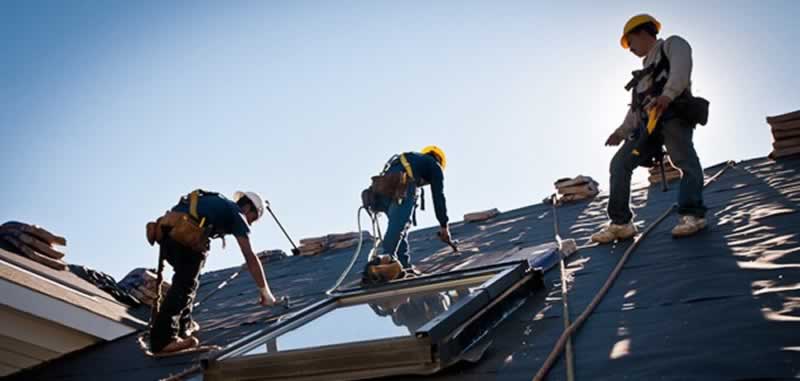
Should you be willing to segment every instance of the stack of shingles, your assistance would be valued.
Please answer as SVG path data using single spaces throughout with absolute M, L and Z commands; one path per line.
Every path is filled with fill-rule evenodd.
M 564 203 L 583 200 L 593 198 L 599 193 L 598 183 L 589 176 L 578 175 L 576 178 L 564 178 L 557 180 L 554 184 L 557 189 L 557 203 Z
M 66 246 L 66 238 L 55 235 L 38 226 L 26 224 L 20 222 L 10 221 L 0 226 L 0 241 L 3 241 L 12 247 L 15 252 L 24 256 L 34 261 L 59 271 L 67 268 L 66 263 L 62 259 L 64 256 L 63 249 L 59 250 L 53 247 L 54 245 L 63 247 Z
M 677 179 L 682 178 L 682 172 L 678 168 L 673 166 L 670 159 L 669 161 L 669 155 L 665 155 L 663 159 L 664 161 L 664 173 L 667 184 Z M 661 173 L 660 166 L 654 166 L 649 168 L 649 175 L 648 180 L 651 185 L 661 183 L 662 179 Z
M 800 154 L 800 110 L 785 114 L 765 118 L 770 125 L 774 139 L 773 146 L 773 150 L 769 157 L 776 159 L 794 155 Z
M 151 270 L 143 268 L 136 268 L 126 275 L 118 284 L 124 290 L 144 304 L 152 306 L 157 294 L 157 274 Z M 170 286 L 169 282 L 163 282 L 161 293 L 163 298 Z
M 501 213 L 497 208 L 493 208 L 488 210 L 464 214 L 464 221 L 468 223 L 486 221 L 496 216 Z
M 359 238 L 359 232 L 348 232 L 350 233 L 333 234 L 329 234 L 325 236 L 301 239 L 300 241 L 299 254 L 305 256 L 312 256 L 317 255 L 328 250 L 347 248 L 357 245 Z M 363 232 L 364 236 L 364 239 L 372 239 L 371 235 L 367 232 Z
M 264 263 L 269 263 L 283 259 L 287 257 L 287 254 L 282 250 L 276 249 L 274 250 L 265 250 L 260 252 L 256 254 L 260 260 Z

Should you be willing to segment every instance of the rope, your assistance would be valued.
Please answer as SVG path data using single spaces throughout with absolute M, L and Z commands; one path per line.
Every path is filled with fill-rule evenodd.
M 631 254 L 639 245 L 642 240 L 662 221 L 674 210 L 677 205 L 673 204 L 666 210 L 647 228 L 638 236 L 622 256 L 604 284 L 583 312 L 562 334 L 542 366 L 533 379 L 535 381 L 541 381 L 548 373 L 564 349 L 570 339 L 572 334 L 576 332 L 588 318 L 606 294 L 618 276 Z M 727 169 L 736 166 L 735 161 L 728 161 L 725 166 L 713 176 L 704 182 L 703 188 L 705 188 L 717 180 Z
M 566 343 L 574 332 L 580 327 L 594 310 L 608 291 L 613 283 L 616 279 L 630 255 L 638 246 L 641 241 L 664 219 L 671 213 L 675 206 L 674 203 L 653 223 L 637 237 L 631 245 L 625 252 L 605 283 L 601 288 L 581 315 L 566 329 L 557 342 L 553 350 L 548 357 L 542 367 L 533 379 L 535 381 L 542 381 L 560 355 Z

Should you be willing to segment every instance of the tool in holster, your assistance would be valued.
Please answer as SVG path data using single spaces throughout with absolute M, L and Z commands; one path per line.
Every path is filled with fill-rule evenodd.
M 275 221 L 292 246 L 293 247 L 291 251 L 294 255 L 299 255 L 300 253 L 299 249 L 289 235 L 272 210 L 270 206 L 269 202 L 266 202 L 266 209 L 270 214 Z
M 631 153 L 640 158 L 640 166 L 651 167 L 655 164 L 659 166 L 662 182 L 662 192 L 668 191 L 668 187 L 665 172 L 663 143 L 660 137 L 655 134 L 659 125 L 659 119 L 662 115 L 652 107 L 647 113 L 648 117 L 648 121 L 643 131 L 640 131 L 634 148 Z

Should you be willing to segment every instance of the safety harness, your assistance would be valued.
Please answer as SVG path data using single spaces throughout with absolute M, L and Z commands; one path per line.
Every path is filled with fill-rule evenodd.
M 656 122 L 656 115 L 647 112 L 644 108 L 648 102 L 662 94 L 669 77 L 670 63 L 662 43 L 660 47 L 660 59 L 656 62 L 649 65 L 643 69 L 632 72 L 633 78 L 626 84 L 625 89 L 631 92 L 631 109 L 638 114 L 640 120 L 647 120 L 647 123 L 642 123 L 634 132 L 633 137 L 636 142 L 632 151 L 633 155 L 639 157 L 639 165 L 644 167 L 661 166 L 663 171 L 664 144 L 663 136 L 660 132 L 663 124 L 661 121 L 673 116 L 670 109 L 665 110 L 663 116 Z M 651 85 L 643 91 L 637 91 L 638 85 L 646 78 L 651 78 Z M 677 99 L 687 96 L 691 91 L 687 88 Z
M 631 92 L 631 109 L 638 114 L 640 120 L 649 122 L 643 123 L 634 131 L 633 138 L 636 142 L 632 154 L 639 157 L 639 165 L 645 167 L 660 166 L 663 180 L 664 174 L 664 163 L 663 136 L 660 132 L 663 127 L 663 121 L 675 118 L 680 118 L 686 121 L 693 127 L 698 124 L 703 125 L 707 124 L 709 101 L 700 97 L 693 97 L 690 88 L 685 89 L 679 96 L 674 99 L 660 117 L 653 112 L 649 113 L 644 109 L 649 102 L 662 94 L 670 75 L 670 62 L 663 43 L 659 46 L 660 56 L 658 61 L 649 65 L 643 69 L 632 72 L 633 78 L 626 84 L 625 89 Z M 638 85 L 646 78 L 650 78 L 651 82 L 649 87 L 643 91 L 637 91 Z
M 370 186 L 362 192 L 362 205 L 371 213 L 388 212 L 386 206 L 379 196 L 386 198 L 393 202 L 400 204 L 405 201 L 407 191 L 409 183 L 413 182 L 420 190 L 421 194 L 420 196 L 421 200 L 420 205 L 421 210 L 425 211 L 425 192 L 422 186 L 426 185 L 423 179 L 415 177 L 414 172 L 407 158 L 405 153 L 394 155 L 388 160 L 380 174 L 371 178 L 372 182 Z M 403 172 L 389 172 L 389 169 L 398 161 L 403 168 Z M 415 210 L 412 219 L 414 226 L 417 226 Z

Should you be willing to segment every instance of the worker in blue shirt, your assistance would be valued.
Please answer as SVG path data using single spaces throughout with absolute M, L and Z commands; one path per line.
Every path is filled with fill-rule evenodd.
M 234 235 L 246 261 L 247 267 L 259 290 L 260 304 L 266 306 L 275 304 L 276 300 L 267 283 L 261 263 L 254 253 L 249 241 L 250 225 L 264 214 L 265 204 L 260 196 L 253 192 L 236 192 L 232 201 L 217 193 L 197 190 L 181 198 L 178 204 L 156 221 L 147 225 L 147 238 L 151 245 L 159 243 L 158 291 L 151 318 L 152 325 L 149 333 L 150 349 L 153 353 L 170 353 L 197 347 L 200 341 L 193 335 L 200 327 L 192 320 L 191 315 L 199 282 L 199 275 L 205 262 L 211 238 L 222 238 L 226 235 Z M 160 304 L 162 274 L 165 261 L 173 267 L 174 273 L 171 286 Z
M 382 248 L 383 253 L 397 258 L 406 272 L 417 272 L 411 265 L 407 236 L 417 205 L 417 189 L 423 186 L 430 185 L 436 217 L 439 223 L 439 238 L 445 242 L 450 242 L 450 234 L 448 226 L 448 219 L 444 189 L 444 169 L 446 165 L 446 157 L 444 151 L 436 146 L 427 146 L 420 152 L 408 152 L 393 157 L 387 164 L 383 175 L 391 177 L 402 173 L 407 180 L 393 198 L 382 194 L 377 197 L 378 210 L 385 211 L 389 220 L 387 229 L 383 237 Z

